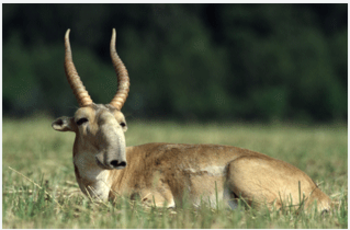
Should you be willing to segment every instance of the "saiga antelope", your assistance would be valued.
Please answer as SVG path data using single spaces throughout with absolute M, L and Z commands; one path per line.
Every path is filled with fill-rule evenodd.
M 237 198 L 241 196 L 248 204 L 258 206 L 266 203 L 270 208 L 273 203 L 278 209 L 285 204 L 298 206 L 300 201 L 300 193 L 304 198 L 304 205 L 309 206 L 316 202 L 319 210 L 329 210 L 331 201 L 329 197 L 320 190 L 312 179 L 299 169 L 285 162 L 254 151 L 230 146 L 207 144 L 194 145 L 194 144 L 153 143 L 137 146 L 126 147 L 124 133 L 127 129 L 125 118 L 121 110 L 127 98 L 129 89 L 129 80 L 128 73 L 115 48 L 116 38 L 116 33 L 113 28 L 110 50 L 112 60 L 118 79 L 118 88 L 115 96 L 109 104 L 95 104 L 92 100 L 80 79 L 73 62 L 69 38 L 69 29 L 65 35 L 65 74 L 80 106 L 73 117 L 60 117 L 51 124 L 56 131 L 73 131 L 76 135 L 73 150 L 73 159 L 76 178 L 82 192 L 91 197 L 105 201 L 109 198 L 115 198 L 116 194 L 142 198 L 142 202 L 149 202 L 158 206 L 174 207 L 182 202 L 184 195 L 193 205 L 198 206 L 203 202 L 215 207 L 217 199 L 222 200 L 232 208 L 237 207 Z

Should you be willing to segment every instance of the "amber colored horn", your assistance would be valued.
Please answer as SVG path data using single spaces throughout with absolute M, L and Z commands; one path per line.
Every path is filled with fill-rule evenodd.
M 117 53 L 116 50 L 115 46 L 116 42 L 116 33 L 115 29 L 113 29 L 111 41 L 110 46 L 110 52 L 112 61 L 115 71 L 117 75 L 118 86 L 117 91 L 114 97 L 110 103 L 113 106 L 119 110 L 122 108 L 125 102 L 128 95 L 129 90 L 130 82 L 127 70 L 125 66 L 120 58 Z
M 73 62 L 71 49 L 70 45 L 69 38 L 70 29 L 68 29 L 65 35 L 65 60 L 64 64 L 66 76 L 69 83 L 78 102 L 81 107 L 89 105 L 93 103 L 93 102 L 88 92 L 81 81 Z

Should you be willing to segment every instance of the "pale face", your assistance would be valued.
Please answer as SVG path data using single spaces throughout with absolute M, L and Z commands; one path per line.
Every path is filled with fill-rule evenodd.
M 89 106 L 79 108 L 76 112 L 74 117 L 62 117 L 55 120 L 52 125 L 53 128 L 58 131 L 72 131 L 76 133 L 76 137 L 74 147 L 74 159 L 82 159 L 103 169 L 122 169 L 126 167 L 125 138 L 124 133 L 127 129 L 127 128 L 124 116 L 121 112 L 110 105 L 93 104 Z

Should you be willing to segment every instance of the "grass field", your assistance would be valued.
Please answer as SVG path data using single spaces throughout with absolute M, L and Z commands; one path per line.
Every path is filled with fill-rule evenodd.
M 231 145 L 258 151 L 293 164 L 307 173 L 332 200 L 334 204 L 332 211 L 326 214 L 295 212 L 286 210 L 269 212 L 266 208 L 256 209 L 243 205 L 234 211 L 221 208 L 217 210 L 206 207 L 196 209 L 185 203 L 182 208 L 165 209 L 142 206 L 139 202 L 133 202 L 121 196 L 115 204 L 109 203 L 101 204 L 93 203 L 81 194 L 75 179 L 72 161 L 72 147 L 75 134 L 55 132 L 51 127 L 51 119 L 38 117 L 24 120 L 3 119 L 3 173 L 2 182 L 3 228 L 348 228 L 348 210 L 347 129 L 346 125 L 303 126 L 279 124 L 270 125 L 236 124 L 180 124 L 169 122 L 151 122 L 129 121 L 126 136 L 127 145 L 137 145 L 150 142 L 208 143 Z

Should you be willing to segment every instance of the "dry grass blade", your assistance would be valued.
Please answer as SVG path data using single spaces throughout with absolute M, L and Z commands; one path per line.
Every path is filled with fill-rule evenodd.
M 24 193 L 28 193 L 26 194 L 30 195 L 34 192 L 31 190 L 26 190 L 28 191 L 20 190 L 18 191 L 12 191 L 4 192 L 3 195 L 13 194 Z
M 27 180 L 34 184 L 36 186 L 41 189 L 43 189 L 43 188 L 32 180 L 21 173 L 15 170 L 9 166 L 8 167 L 9 169 L 15 172 L 23 177 Z M 59 201 L 55 200 L 46 190 L 44 191 L 46 195 L 47 195 L 53 200 L 54 200 L 57 205 L 61 208 L 63 207 L 57 202 Z

